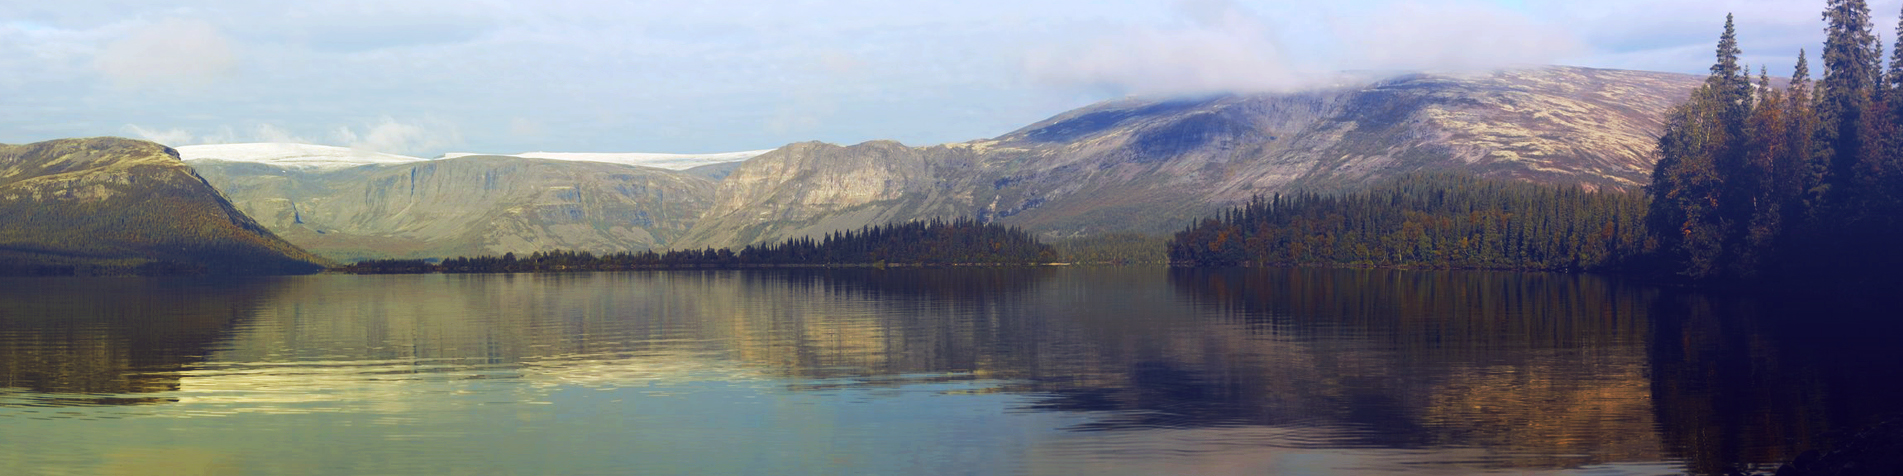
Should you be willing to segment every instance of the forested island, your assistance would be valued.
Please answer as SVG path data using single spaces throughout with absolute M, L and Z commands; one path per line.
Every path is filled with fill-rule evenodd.
M 1874 38 L 1867 9 L 1861 2 L 1834 2 L 1824 15 L 1829 25 L 1822 81 L 1810 80 L 1807 55 L 1800 50 L 1792 78 L 1780 89 L 1761 67 L 1755 80 L 1738 59 L 1741 53 L 1730 16 L 1716 48 L 1717 58 L 1705 83 L 1669 114 L 1658 144 L 1661 158 L 1644 190 L 1589 190 L 1437 174 L 1410 175 L 1363 191 L 1338 195 L 1297 193 L 1260 198 L 1179 231 L 1168 244 L 1171 261 L 1184 265 L 1364 266 L 1621 272 L 1698 281 L 1887 281 L 1903 259 L 1897 240 L 1903 236 L 1903 24 L 1886 71 L 1881 44 Z
M 522 258 L 510 253 L 502 256 L 456 257 L 435 264 L 422 260 L 371 260 L 339 268 L 342 272 L 362 274 L 546 272 L 686 268 L 728 268 L 818 266 L 882 266 L 1029 265 L 1056 262 L 1057 251 L 1021 229 L 960 218 L 891 224 L 829 234 L 821 238 L 797 238 L 771 245 L 746 247 L 737 252 L 727 249 L 675 250 L 664 252 L 613 253 L 604 255 L 567 251 L 536 252 Z

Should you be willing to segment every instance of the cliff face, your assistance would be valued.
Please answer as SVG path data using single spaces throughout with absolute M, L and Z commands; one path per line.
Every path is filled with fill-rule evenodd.
M 1414 75 L 1368 85 L 1294 94 L 1230 96 L 1164 101 L 1130 100 L 1108 102 L 1072 111 L 993 139 L 926 147 L 907 147 L 891 142 L 872 142 L 846 147 L 817 143 L 793 144 L 747 161 L 721 182 L 711 207 L 676 247 L 735 247 L 888 222 L 935 217 L 969 216 L 1058 236 L 1120 231 L 1163 233 L 1180 228 L 1193 219 L 1254 196 L 1298 190 L 1344 190 L 1418 170 L 1468 171 L 1486 176 L 1592 187 L 1634 188 L 1647 181 L 1664 112 L 1700 83 L 1701 78 L 1675 74 L 1556 67 L 1469 77 Z
M 323 260 L 283 240 L 238 210 L 180 159 L 174 150 L 151 142 L 114 138 L 56 140 L 17 146 L 0 146 L 0 274 L 271 274 L 320 271 Z
M 236 205 L 288 239 L 323 256 L 346 261 L 370 258 L 423 258 L 565 250 L 601 252 L 632 251 L 663 247 L 686 230 L 711 203 L 714 181 L 694 174 L 626 165 L 495 156 L 470 156 L 399 164 L 375 164 L 339 169 L 290 168 L 258 163 L 197 159 L 190 163 L 232 198 Z

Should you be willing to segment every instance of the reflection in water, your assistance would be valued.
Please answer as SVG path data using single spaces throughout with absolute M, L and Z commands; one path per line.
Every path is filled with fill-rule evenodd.
M 1821 303 L 1662 290 L 1586 275 L 1342 270 L 1037 269 L 688 271 L 536 275 L 322 276 L 229 282 L 181 280 L 8 280 L 0 301 L 0 419 L 46 438 L 1 438 L 0 466 L 109 473 L 134 455 L 206 455 L 172 463 L 252 474 L 463 472 L 610 474 L 649 472 L 902 473 L 957 471 L 1043 473 L 1473 472 L 1584 468 L 1610 473 L 1723 472 L 1737 464 L 1780 461 L 1898 406 L 1891 399 L 1903 364 L 1882 339 L 1899 329 L 1871 321 L 1883 309 L 1869 303 Z M 115 419 L 113 424 L 79 425 L 73 419 Z
M 1806 449 L 1825 445 L 1875 423 L 1876 419 L 1903 410 L 1903 354 L 1896 351 L 1896 337 L 1903 334 L 1903 322 L 1896 319 L 1893 301 L 1871 297 L 1801 296 L 1782 299 L 1714 293 L 1673 292 L 1653 302 L 1654 314 L 1675 316 L 1657 321 L 1650 358 L 1654 368 L 1651 389 L 1659 403 L 1663 432 L 1673 456 L 1684 459 L 1695 472 L 1718 473 L 1741 461 L 1787 461 Z
M 0 405 L 128 404 L 167 401 L 142 395 L 179 389 L 179 371 L 204 359 L 209 347 L 271 291 L 270 285 L 252 282 L 226 281 L 177 281 L 116 278 L 54 280 L 20 279 L 0 280 L 8 291 L 0 293 Z
M 1644 340 L 1647 317 L 1644 304 L 1653 293 L 1591 276 L 1476 272 L 1411 272 L 1384 270 L 1263 269 L 1219 271 L 1176 271 L 1171 283 L 1215 306 L 1226 319 L 1257 334 L 1299 343 L 1315 363 L 1313 374 L 1275 383 L 1271 387 L 1315 387 L 1321 394 L 1304 399 L 1322 404 L 1300 414 L 1320 415 L 1360 430 L 1363 445 L 1401 448 L 1448 447 L 1485 449 L 1492 455 L 1476 459 L 1492 467 L 1555 468 L 1615 462 L 1656 461 L 1660 457 L 1645 377 Z

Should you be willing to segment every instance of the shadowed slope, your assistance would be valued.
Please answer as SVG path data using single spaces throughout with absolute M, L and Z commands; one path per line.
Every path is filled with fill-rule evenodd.
M 174 150 L 155 143 L 117 138 L 61 139 L 18 146 L 0 146 L 0 274 L 279 274 L 319 272 L 322 260 L 281 239 L 238 210 L 179 159 Z

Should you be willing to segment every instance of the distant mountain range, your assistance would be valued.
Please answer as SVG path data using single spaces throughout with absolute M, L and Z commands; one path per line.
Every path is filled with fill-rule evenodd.
M 1224 95 L 1197 99 L 1111 101 L 1071 111 L 993 139 L 925 147 L 878 141 L 845 147 L 820 143 L 796 143 L 746 161 L 720 183 L 713 206 L 675 246 L 734 247 L 881 223 L 932 217 L 973 216 L 985 221 L 1020 226 L 1054 237 L 1129 231 L 1157 234 L 1181 229 L 1192 220 L 1253 196 L 1300 190 L 1347 190 L 1416 170 L 1463 171 L 1485 176 L 1591 187 L 1634 188 L 1647 182 L 1664 113 L 1703 81 L 1690 75 L 1562 67 L 1552 67 L 1473 76 L 1409 75 L 1367 85 L 1291 94 Z
M 529 152 L 505 155 L 517 157 L 566 161 L 596 162 L 659 168 L 673 170 L 686 170 L 706 166 L 744 161 L 771 151 L 762 150 L 707 154 L 630 153 L 573 153 L 551 152 Z M 477 155 L 504 155 L 500 154 L 448 153 L 441 158 L 453 158 Z
M 764 150 L 702 154 L 639 153 L 600 153 L 530 152 L 515 154 L 497 154 L 454 152 L 432 159 L 374 152 L 344 147 L 294 143 L 239 143 L 183 146 L 176 148 L 183 159 L 189 161 L 211 160 L 258 163 L 297 169 L 337 169 L 368 165 L 390 165 L 474 156 L 506 156 L 564 161 L 608 163 L 676 170 L 685 170 L 706 166 L 740 162 L 770 151 Z
M 175 150 L 149 142 L 112 138 L 54 140 L 24 145 L 0 145 L 0 274 L 53 275 L 182 274 L 281 274 L 319 271 L 327 262 L 280 238 L 238 210 L 179 158 Z
M 712 154 L 589 153 L 451 154 L 431 159 L 301 144 L 239 144 L 179 147 L 178 154 L 241 210 L 273 233 L 329 259 L 348 261 L 369 258 L 423 258 L 555 250 L 620 251 L 744 246 L 898 221 L 968 216 L 987 222 L 1021 226 L 1049 237 L 1086 236 L 1112 232 L 1169 233 L 1211 212 L 1254 196 L 1303 190 L 1351 190 L 1411 171 L 1440 170 L 1555 184 L 1631 189 L 1647 182 L 1664 113 L 1703 80 L 1690 75 L 1562 67 L 1551 67 L 1467 76 L 1416 74 L 1360 85 L 1296 93 L 1111 101 L 1073 110 L 995 138 L 921 147 L 880 140 L 848 146 L 805 141 L 773 150 Z M 149 152 L 161 146 L 123 141 L 112 146 Z
M 561 161 L 502 156 L 466 156 L 400 164 L 372 164 L 340 169 L 303 169 L 260 163 L 199 159 L 189 163 L 227 193 L 237 207 L 293 242 L 323 256 L 345 261 L 373 258 L 418 258 L 487 255 L 555 250 L 622 251 L 662 247 L 687 230 L 711 202 L 714 180 L 686 172 L 605 163 Z
M 765 151 L 712 154 L 585 153 L 528 153 L 509 156 L 454 153 L 435 159 L 368 153 L 340 147 L 270 143 L 191 146 L 180 147 L 184 159 L 230 196 L 236 206 L 294 242 L 325 257 L 345 261 L 376 258 L 422 258 L 566 250 L 607 252 L 663 248 L 686 230 L 710 204 L 714 183 L 738 163 Z

